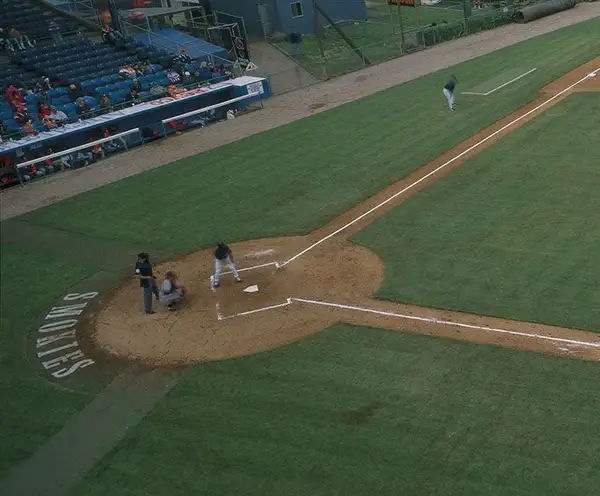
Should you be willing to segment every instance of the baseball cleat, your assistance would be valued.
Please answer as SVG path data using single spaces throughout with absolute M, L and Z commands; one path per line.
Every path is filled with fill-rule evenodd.
M 213 283 L 213 288 L 215 289 L 219 287 L 220 285 L 220 283 Z

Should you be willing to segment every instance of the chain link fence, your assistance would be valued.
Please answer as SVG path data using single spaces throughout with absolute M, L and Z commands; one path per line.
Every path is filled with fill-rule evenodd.
M 372 64 L 388 60 L 458 38 L 503 26 L 514 22 L 514 13 L 525 5 L 530 5 L 540 0 L 475 2 L 466 9 L 462 1 L 444 0 L 434 6 L 391 8 L 383 2 L 370 2 L 371 6 L 376 9 L 376 16 L 371 15 L 367 21 L 353 21 L 336 24 L 357 48 L 351 48 L 333 26 L 325 26 L 321 36 L 305 36 L 299 45 L 292 46 L 287 39 L 279 40 L 270 40 L 272 44 L 285 53 L 317 80 L 323 80 L 359 70 Z

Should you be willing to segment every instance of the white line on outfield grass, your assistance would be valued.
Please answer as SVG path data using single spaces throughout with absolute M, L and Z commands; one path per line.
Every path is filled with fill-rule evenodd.
M 469 92 L 462 92 L 462 94 L 467 95 L 473 95 L 488 96 L 497 91 L 511 84 L 532 73 L 538 69 L 534 68 L 500 85 L 485 93 Z
M 292 262 L 334 236 L 335 236 L 392 201 L 450 165 L 488 141 L 540 109 L 546 106 L 596 74 L 600 69 L 597 69 L 546 100 L 532 109 L 487 136 L 427 174 L 404 188 L 350 222 L 319 240 L 284 262 L 278 264 L 278 268 L 283 267 Z
M 529 333 L 485 326 L 481 326 L 462 323 L 429 317 L 422 317 L 397 313 L 396 312 L 379 310 L 364 307 L 313 300 L 298 298 L 291 298 L 292 301 L 308 304 L 323 306 L 374 314 L 385 316 L 436 324 L 482 331 L 537 339 L 560 343 L 565 343 L 588 347 L 600 348 L 600 343 L 589 342 L 570 339 L 560 338 L 534 333 Z

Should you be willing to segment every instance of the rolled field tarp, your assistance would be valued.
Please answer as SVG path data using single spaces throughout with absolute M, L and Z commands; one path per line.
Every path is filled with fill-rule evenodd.
M 516 11 L 514 15 L 516 23 L 525 23 L 533 21 L 549 15 L 569 9 L 574 8 L 576 4 L 576 0 L 550 0 L 522 8 Z

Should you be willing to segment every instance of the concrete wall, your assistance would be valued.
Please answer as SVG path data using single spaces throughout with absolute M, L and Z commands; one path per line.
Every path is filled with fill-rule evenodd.
M 263 37 L 263 31 L 258 14 L 257 6 L 255 0 L 211 0 L 211 2 L 213 9 L 238 16 L 244 17 L 244 22 L 248 36 L 258 38 Z
M 312 4 L 312 0 L 276 0 L 279 14 L 279 30 L 286 34 L 293 32 L 299 32 L 305 34 L 315 33 L 314 16 Z M 366 20 L 367 16 L 365 3 L 361 0 L 317 0 L 318 4 L 334 22 L 348 20 Z M 296 2 L 301 2 L 303 14 L 301 17 L 293 17 L 291 5 Z M 321 24 L 328 24 L 323 18 L 319 16 Z
M 297 32 L 305 34 L 311 34 L 315 32 L 314 17 L 312 6 L 312 0 L 210 0 L 214 9 L 235 15 L 243 17 L 248 35 L 252 38 L 263 38 L 263 28 L 259 14 L 258 4 L 263 5 L 269 22 L 267 27 L 268 35 L 278 31 L 286 34 Z M 355 20 L 366 20 L 367 16 L 364 0 L 318 0 L 318 3 L 334 21 Z M 302 5 L 302 16 L 294 17 L 292 13 L 291 5 L 297 1 Z M 326 21 L 321 19 L 322 23 L 326 25 Z

